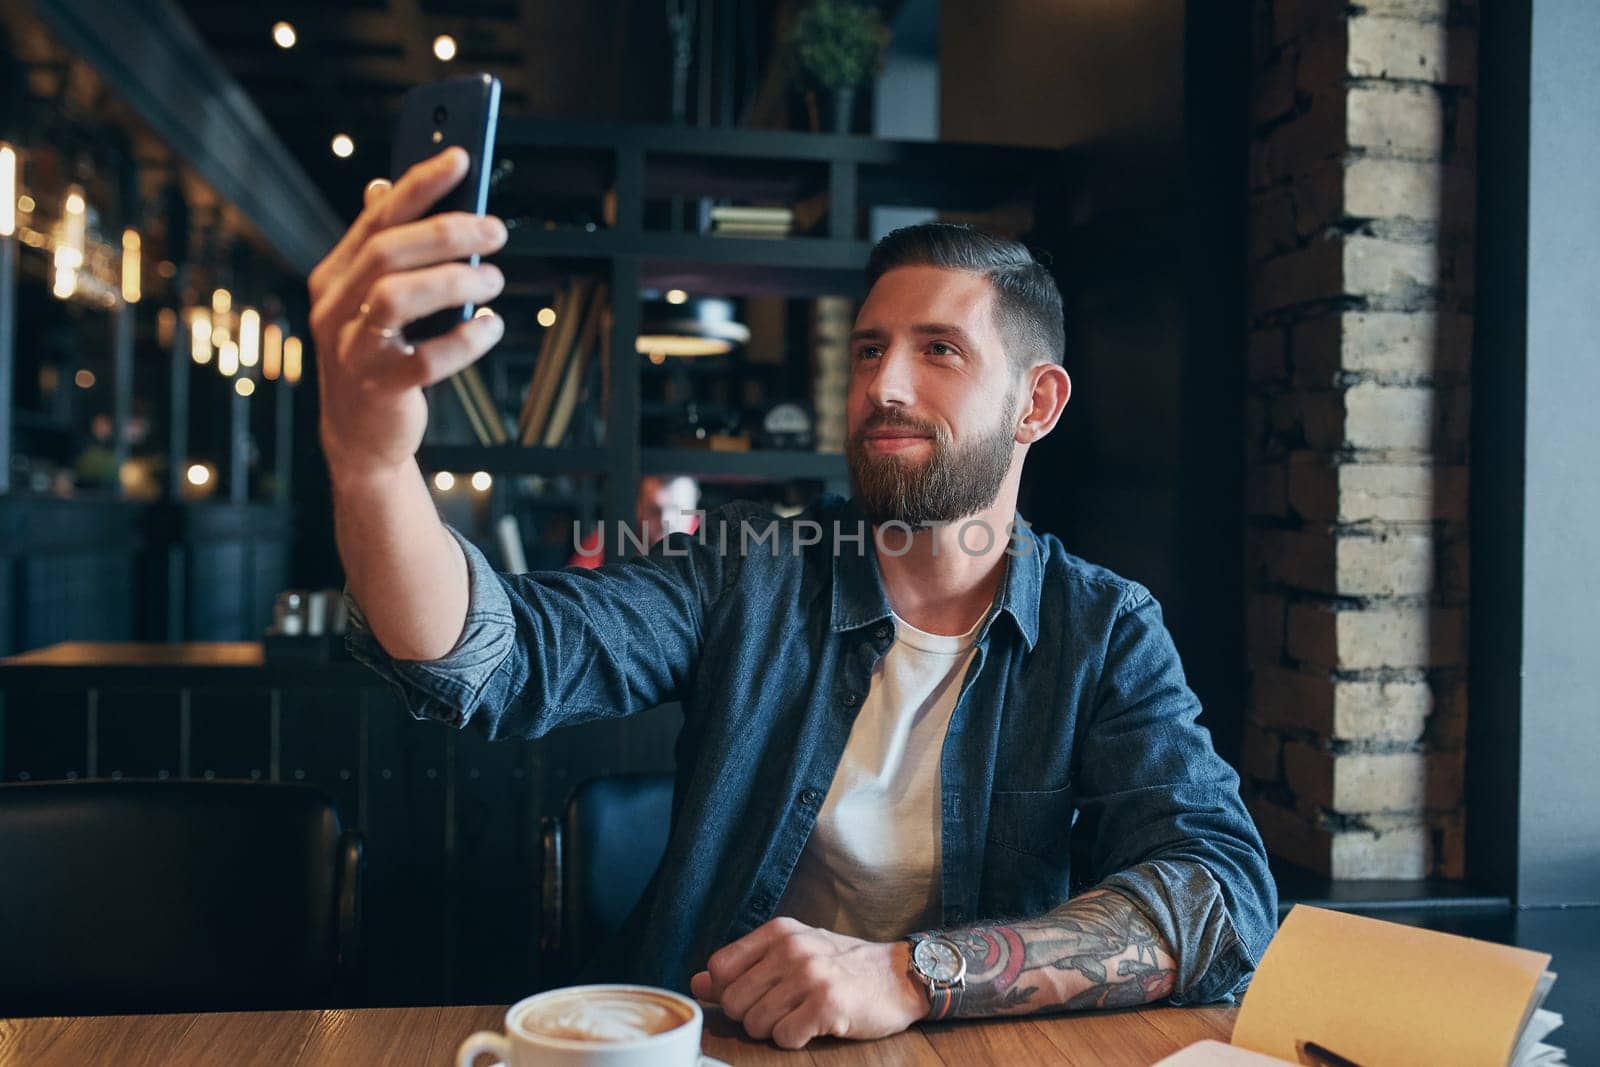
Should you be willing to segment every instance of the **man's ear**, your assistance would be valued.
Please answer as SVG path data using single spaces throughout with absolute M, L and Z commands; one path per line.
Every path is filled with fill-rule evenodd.
M 1023 444 L 1034 443 L 1052 431 L 1069 401 L 1071 393 L 1071 379 L 1063 367 L 1054 363 L 1038 365 L 1027 372 L 1028 389 L 1015 436 L 1017 442 Z

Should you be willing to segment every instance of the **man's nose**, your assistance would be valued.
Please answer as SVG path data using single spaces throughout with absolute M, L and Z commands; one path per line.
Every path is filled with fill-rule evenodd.
M 881 408 L 896 406 L 908 407 L 913 406 L 915 397 L 912 376 L 912 355 L 899 346 L 889 346 L 878 361 L 870 376 L 867 388 L 868 396 L 875 406 Z

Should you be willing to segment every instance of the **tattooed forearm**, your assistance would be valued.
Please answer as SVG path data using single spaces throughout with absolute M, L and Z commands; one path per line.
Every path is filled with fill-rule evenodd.
M 944 934 L 958 946 L 967 960 L 966 985 L 955 1006 L 955 1014 L 968 1017 L 1062 1009 L 1082 1009 L 1133 1006 L 1164 998 L 1173 992 L 1176 966 L 1172 950 L 1149 920 L 1125 897 L 1111 890 L 1089 892 L 1036 919 L 1004 924 L 988 924 Z

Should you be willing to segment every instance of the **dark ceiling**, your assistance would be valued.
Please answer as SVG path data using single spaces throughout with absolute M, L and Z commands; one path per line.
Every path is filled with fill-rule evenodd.
M 503 113 L 595 121 L 660 122 L 669 121 L 670 53 L 666 0 L 347 0 L 317 3 L 295 0 L 178 0 L 178 4 L 343 218 L 358 210 L 361 185 L 386 171 L 389 133 L 402 94 L 411 86 L 434 79 L 481 70 L 495 73 L 503 83 Z M 791 0 L 722 0 L 725 31 L 743 56 L 770 56 L 774 22 Z M 459 45 L 452 62 L 436 60 L 431 45 L 438 34 L 450 34 Z M 298 42 L 288 51 L 273 43 L 272 26 L 281 19 L 293 25 Z M 351 159 L 336 159 L 329 149 L 332 137 L 347 132 L 357 147 Z

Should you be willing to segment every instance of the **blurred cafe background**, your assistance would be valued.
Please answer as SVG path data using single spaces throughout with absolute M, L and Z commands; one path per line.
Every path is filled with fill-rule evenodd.
M 507 220 L 505 340 L 476 367 L 432 389 L 422 463 L 441 513 L 506 571 L 561 567 L 619 521 L 657 537 L 671 508 L 754 499 L 785 515 L 848 483 L 843 454 L 846 343 L 872 242 L 895 227 L 932 218 L 970 222 L 1038 248 L 1064 292 L 1073 400 L 1058 430 L 1030 456 L 1020 510 L 1074 552 L 1147 584 L 1160 599 L 1218 748 L 1234 764 L 1277 867 L 1281 895 L 1506 939 L 1546 937 L 1549 916 L 1587 916 L 1562 970 L 1600 972 L 1598 781 L 1582 763 L 1600 744 L 1594 647 L 1600 495 L 1589 401 L 1600 389 L 1595 306 L 1596 18 L 1583 4 L 1441 0 L 1173 2 L 1169 0 L 349 0 L 7 0 L 0 8 L 0 702 L 0 839 L 11 786 L 51 782 L 296 783 L 326 799 L 347 904 L 337 999 L 365 1005 L 501 1003 L 570 977 L 573 865 L 588 862 L 566 803 L 577 785 L 597 778 L 671 771 L 677 708 L 502 744 L 410 719 L 377 677 L 346 657 L 327 482 L 317 443 L 317 358 L 307 325 L 306 276 L 358 211 L 365 181 L 386 174 L 399 97 L 411 86 L 466 72 L 493 72 L 505 86 L 489 209 Z M 232 856 L 222 826 L 183 839 Z M 28 874 L 13 863 L 0 894 L 24 891 Z

